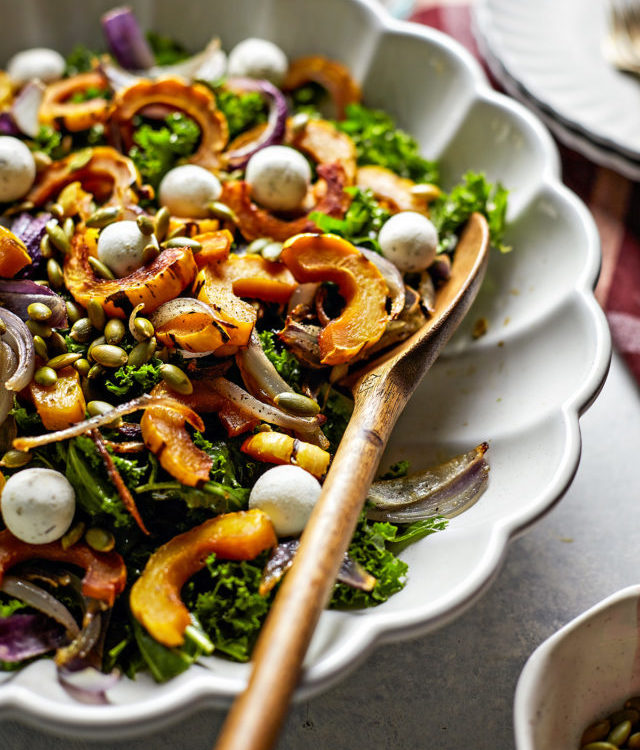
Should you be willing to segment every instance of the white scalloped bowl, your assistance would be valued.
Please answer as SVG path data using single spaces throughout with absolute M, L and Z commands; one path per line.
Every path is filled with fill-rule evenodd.
M 179 5 L 169 0 L 131 2 L 143 25 L 185 41 L 196 51 L 217 34 L 227 49 L 245 36 L 265 36 L 283 47 L 291 57 L 318 52 L 346 62 L 363 86 L 365 102 L 388 110 L 420 141 L 424 155 L 440 159 L 445 186 L 454 184 L 467 169 L 480 170 L 511 188 L 509 240 L 515 248 L 511 254 L 492 256 L 486 282 L 470 315 L 418 391 L 396 428 L 386 459 L 409 458 L 417 469 L 488 439 L 491 476 L 489 489 L 477 505 L 451 522 L 447 530 L 415 544 L 403 553 L 411 570 L 406 588 L 381 607 L 353 613 L 325 612 L 308 653 L 298 699 L 325 688 L 361 661 L 376 643 L 410 636 L 438 627 L 457 616 L 486 589 L 497 572 L 509 540 L 549 510 L 571 483 L 580 455 L 579 416 L 596 395 L 607 373 L 611 345 L 605 319 L 592 294 L 600 263 L 599 242 L 594 223 L 582 203 L 560 184 L 557 152 L 546 130 L 522 106 L 490 90 L 478 65 L 458 44 L 434 30 L 392 20 L 369 0 L 184 0 Z M 108 693 L 113 705 L 90 706 L 74 704 L 56 683 L 52 662 L 40 661 L 9 678 L 0 688 L 0 713 L 19 712 L 20 718 L 58 732 L 103 738 L 142 732 L 209 702 L 226 703 L 245 686 L 250 667 L 212 657 L 207 668 L 196 666 L 168 684 L 157 685 L 147 676 L 123 681 Z M 100 44 L 99 16 L 114 0 L 90 3 L 78 14 L 74 0 L 25 0 L 12 6 L 12 23 L 0 28 L 4 58 L 25 46 L 46 45 L 69 51 L 74 43 Z M 469 332 L 479 315 L 489 319 L 489 333 L 475 342 Z
M 517 684 L 514 708 L 514 721 L 517 750 L 548 750 L 552 748 L 577 748 L 586 727 L 621 707 L 627 698 L 640 694 L 640 585 L 634 585 L 621 590 L 603 600 L 567 624 L 542 643 L 528 659 Z

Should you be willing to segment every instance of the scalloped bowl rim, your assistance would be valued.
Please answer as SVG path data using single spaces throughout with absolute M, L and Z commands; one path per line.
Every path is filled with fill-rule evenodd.
M 328 687 L 362 662 L 376 645 L 385 641 L 412 637 L 448 623 L 480 597 L 497 575 L 509 541 L 549 511 L 567 489 L 577 469 L 581 444 L 578 418 L 598 394 L 607 374 L 611 351 L 608 325 L 592 291 L 599 272 L 600 262 L 599 237 L 592 218 L 583 203 L 561 183 L 558 151 L 546 128 L 520 104 L 492 90 L 475 58 L 456 41 L 435 29 L 394 19 L 372 0 L 348 0 L 372 15 L 379 28 L 380 38 L 389 33 L 422 40 L 441 49 L 460 61 L 473 80 L 472 103 L 485 102 L 507 111 L 533 134 L 544 153 L 544 166 L 539 189 L 548 188 L 578 217 L 586 235 L 586 262 L 573 288 L 592 323 L 596 354 L 578 390 L 565 399 L 560 408 L 566 436 L 563 455 L 553 480 L 536 499 L 529 511 L 494 523 L 482 563 L 464 583 L 434 605 L 428 602 L 425 611 L 418 608 L 408 616 L 391 612 L 369 620 L 360 616 L 358 632 L 351 631 L 345 644 L 322 665 L 311 665 L 305 669 L 295 699 L 301 700 Z M 213 690 L 206 674 L 189 671 L 189 679 L 172 689 L 143 702 L 126 705 L 95 706 L 77 705 L 65 716 L 61 716 L 61 704 L 20 685 L 0 684 L 0 715 L 20 713 L 20 720 L 66 735 L 112 737 L 128 737 L 175 721 L 178 716 L 207 705 L 226 705 L 239 691 L 245 682 L 239 678 L 228 691 Z

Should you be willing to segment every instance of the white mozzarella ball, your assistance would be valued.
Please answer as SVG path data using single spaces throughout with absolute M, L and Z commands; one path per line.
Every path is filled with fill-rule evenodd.
M 252 196 L 259 204 L 269 209 L 287 211 L 299 208 L 307 192 L 311 179 L 311 172 L 309 164 L 302 154 L 296 150 L 286 146 L 275 145 L 263 148 L 251 157 L 246 167 L 245 180 L 250 185 Z
M 35 163 L 31 152 L 24 142 L 11 136 L 0 136 L 0 202 L 7 202 L 22 198 L 30 189 L 35 179 L 36 171 Z
M 0 499 L 1 511 L 5 525 L 14 536 L 23 541 L 32 544 L 42 544 L 54 541 L 62 537 L 70 527 L 75 511 L 76 502 L 74 488 L 62 473 L 54 470 L 45 468 L 27 468 L 13 475 L 7 480 Z
M 126 220 L 112 223 L 105 227 L 99 235 L 97 250 L 99 259 L 118 277 L 125 277 L 143 265 L 143 252 L 150 239 L 140 231 L 135 221 Z
M 321 491 L 321 485 L 315 477 L 300 467 L 291 465 L 281 465 L 268 470 L 257 481 L 251 491 L 249 499 L 249 508 L 258 508 L 270 517 L 278 537 L 297 536 L 302 533 Z
M 221 184 L 216 176 L 204 168 L 196 165 L 183 165 L 171 169 L 163 178 L 159 187 L 159 198 L 160 204 L 168 209 L 172 215 L 180 217 L 197 218 L 205 218 L 210 215 L 207 206 L 220 197 L 222 190 Z
M 46 48 L 33 48 L 19 52 L 10 59 L 7 65 L 7 72 L 13 83 L 20 86 L 34 79 L 39 79 L 45 83 L 50 83 L 62 78 L 65 68 L 65 60 L 57 51 Z
M 278 86 L 282 83 L 288 68 L 288 60 L 285 54 L 278 46 L 267 40 L 256 38 L 247 38 L 233 48 L 228 57 L 227 72 L 229 76 L 247 77 L 257 79 L 265 79 Z
M 403 211 L 393 216 L 384 224 L 379 233 L 378 239 L 383 256 L 395 264 L 402 273 L 422 271 L 429 267 L 435 258 L 438 242 L 437 230 L 431 221 L 423 215 L 413 211 Z

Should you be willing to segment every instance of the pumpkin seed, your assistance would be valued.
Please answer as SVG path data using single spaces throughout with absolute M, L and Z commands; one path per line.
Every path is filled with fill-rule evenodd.
M 87 405 L 87 411 L 91 417 L 104 415 L 113 410 L 114 406 L 108 402 L 100 400 L 91 400 Z M 114 421 L 119 421 L 122 419 L 118 417 Z
M 64 278 L 62 270 L 58 262 L 54 258 L 50 258 L 47 262 L 47 275 L 49 282 L 54 289 L 61 289 L 64 285 Z
M 87 227 L 98 228 L 103 228 L 117 220 L 119 216 L 120 209 L 112 206 L 98 209 L 92 214 L 88 218 L 85 223 Z
M 93 150 L 91 147 L 87 147 L 76 152 L 70 160 L 68 164 L 68 169 L 71 171 L 75 171 L 81 169 L 87 165 L 93 156 Z
M 138 368 L 150 360 L 155 352 L 157 344 L 155 337 L 150 338 L 152 339 L 138 343 L 130 352 L 128 356 L 127 364 L 135 368 Z
M 306 128 L 310 120 L 310 116 L 307 113 L 301 112 L 293 116 L 290 121 L 290 125 L 293 135 L 297 135 L 302 133 Z
M 62 219 L 65 214 L 64 206 L 57 201 L 49 206 L 49 212 L 58 219 Z
M 607 737 L 607 741 L 618 747 L 627 740 L 631 732 L 632 725 L 630 721 L 626 720 L 619 723 L 613 728 Z
M 155 331 L 152 322 L 146 318 L 139 317 L 134 320 L 133 325 L 137 340 L 149 339 L 154 335 Z
M 107 552 L 112 550 L 115 545 L 115 540 L 113 535 L 109 531 L 96 527 L 92 527 L 85 532 L 85 539 L 88 545 L 93 549 L 100 552 Z
M 265 423 L 262 423 L 255 428 L 255 433 L 271 432 L 272 430 L 271 426 Z
M 92 366 L 88 359 L 82 357 L 75 361 L 73 365 L 76 370 L 81 376 L 86 377 L 88 374 Z
M 89 264 L 96 275 L 100 278 L 107 280 L 113 280 L 116 278 L 112 271 L 101 261 L 97 258 L 93 256 L 89 256 L 88 260 Z
M 319 413 L 320 407 L 317 402 L 301 394 L 290 392 L 282 392 L 275 397 L 274 401 L 277 406 L 287 412 L 299 416 L 314 416 Z
M 267 260 L 276 262 L 279 259 L 282 252 L 283 247 L 283 243 L 274 241 L 266 245 L 262 250 L 262 256 Z
M 173 390 L 184 395 L 190 395 L 193 391 L 193 386 L 189 378 L 181 369 L 174 365 L 170 364 L 162 364 L 158 371 L 165 383 Z
M 618 750 L 617 746 L 610 743 L 606 741 L 596 741 L 583 746 L 582 746 L 580 750 Z
M 34 380 L 38 385 L 45 386 L 51 386 L 55 384 L 58 378 L 56 370 L 48 366 L 42 366 L 35 371 Z
M 122 320 L 115 318 L 111 318 L 106 324 L 104 328 L 104 335 L 107 344 L 115 345 L 120 343 L 126 334 L 126 329 Z
M 136 221 L 139 231 L 143 234 L 149 236 L 153 234 L 155 229 L 155 224 L 153 220 L 148 215 L 142 214 L 137 217 Z
M 102 377 L 105 372 L 105 368 L 98 364 L 94 364 L 89 370 L 86 377 L 88 381 L 92 381 Z
M 75 302 L 71 301 L 66 301 L 65 305 L 66 305 L 67 316 L 71 325 L 72 325 L 79 320 L 85 316 L 85 312 Z
M 106 338 L 102 335 L 97 337 L 89 344 L 86 355 L 90 362 L 92 358 L 91 354 L 94 347 L 101 345 L 106 344 Z
M 65 551 L 67 550 L 81 539 L 85 530 L 85 526 L 84 522 L 79 522 L 70 529 L 61 539 L 61 545 Z
M 125 350 L 118 346 L 106 344 L 97 344 L 90 349 L 90 355 L 93 360 L 99 364 L 109 368 L 117 368 L 127 363 L 128 356 Z
M 47 345 L 43 338 L 37 334 L 33 336 L 34 348 L 37 356 L 38 356 L 45 360 L 49 359 Z
M 32 335 L 38 335 L 45 339 L 50 338 L 52 331 L 51 327 L 33 320 L 30 319 L 25 322 Z
M 68 350 L 67 344 L 65 338 L 58 331 L 54 330 L 47 341 L 47 346 L 51 357 L 66 353 Z
M 50 258 L 54 257 L 55 252 L 52 246 L 48 235 L 45 233 L 42 238 L 40 242 L 40 252 L 43 258 L 48 260 Z
M 87 305 L 87 315 L 94 328 L 98 330 L 103 330 L 106 323 L 106 315 L 102 306 L 97 300 L 92 298 Z
M 51 368 L 56 371 L 57 371 L 66 367 L 72 365 L 82 358 L 82 353 L 77 353 L 67 352 L 54 357 L 47 362 L 47 367 Z
M 75 223 L 72 217 L 67 217 L 64 221 L 62 227 L 64 233 L 70 242 L 75 233 Z
M 10 449 L 4 453 L 1 461 L 0 459 L 0 465 L 9 468 L 19 468 L 24 466 L 32 460 L 32 453 L 20 451 L 15 449 Z
M 155 356 L 164 362 L 167 362 L 169 358 L 169 349 L 165 346 L 155 352 Z
M 65 254 L 67 254 L 70 250 L 70 245 L 69 240 L 63 229 L 56 220 L 52 219 L 45 226 L 46 233 L 49 237 L 50 241 L 56 249 Z
M 192 250 L 193 254 L 199 252 L 202 248 L 201 243 L 194 239 L 184 236 L 177 236 L 163 242 L 162 246 L 166 248 L 179 248 L 186 247 Z
M 640 748 L 640 732 L 633 733 L 628 739 L 627 744 L 629 748 Z
M 227 205 L 219 201 L 214 201 L 209 203 L 207 207 L 211 215 L 216 218 L 223 220 L 227 220 L 237 224 L 238 218 L 234 211 Z
M 155 215 L 155 232 L 157 239 L 161 241 L 165 238 L 169 228 L 170 220 L 170 211 L 165 207 L 161 207 Z
M 145 265 L 151 262 L 156 259 L 160 252 L 160 249 L 156 238 L 156 242 L 155 244 L 152 242 L 145 246 L 143 250 L 142 257 L 142 264 Z
M 42 151 L 35 151 L 31 153 L 36 167 L 36 171 L 39 172 L 46 168 L 52 164 L 52 160 L 49 155 Z
M 27 313 L 32 320 L 39 322 L 45 322 L 51 318 L 52 312 L 48 306 L 42 303 L 34 302 L 27 306 Z
M 412 186 L 408 191 L 414 196 L 429 201 L 434 200 L 440 196 L 441 192 L 439 187 L 430 183 L 421 183 Z
M 72 326 L 70 332 L 71 338 L 78 343 L 88 343 L 92 337 L 94 329 L 88 317 L 84 317 L 76 321 Z
M 262 252 L 263 248 L 270 244 L 273 241 L 269 238 L 263 237 L 264 238 L 259 238 L 251 242 L 247 247 L 247 252 L 251 254 L 259 254 Z

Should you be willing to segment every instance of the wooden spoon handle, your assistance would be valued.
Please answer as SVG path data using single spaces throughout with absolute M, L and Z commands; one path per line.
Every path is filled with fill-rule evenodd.
M 386 378 L 378 378 L 366 389 L 367 381 L 361 386 L 355 409 L 336 455 L 317 504 L 301 538 L 301 542 L 292 567 L 285 577 L 260 635 L 253 654 L 253 668 L 247 688 L 234 702 L 217 742 L 216 750 L 267 750 L 274 745 L 287 712 L 290 699 L 298 681 L 303 660 L 318 620 L 329 598 L 342 558 L 348 546 L 369 488 L 390 433 L 406 401 Z

